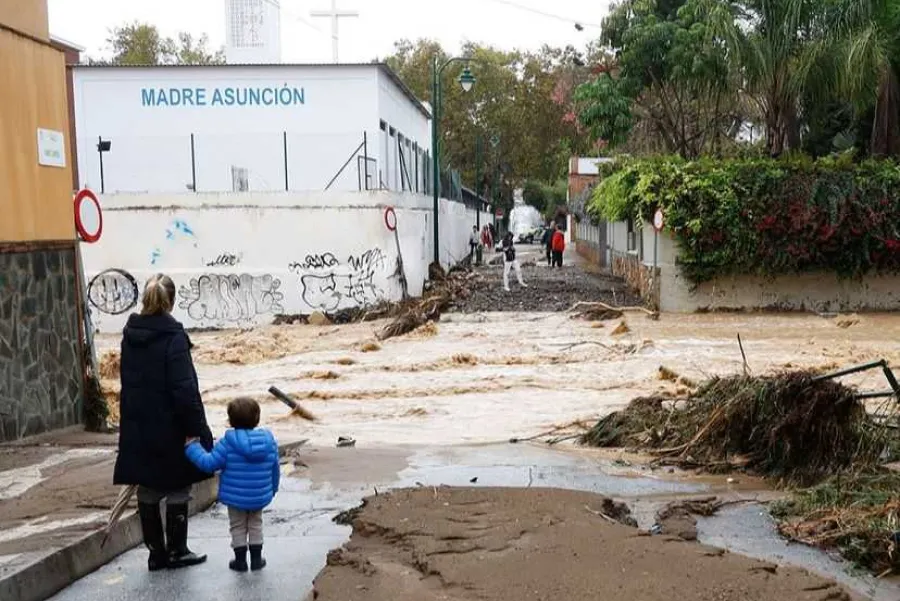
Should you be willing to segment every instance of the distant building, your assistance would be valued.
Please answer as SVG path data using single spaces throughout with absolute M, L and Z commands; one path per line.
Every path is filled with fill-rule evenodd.
M 355 65 L 235 65 L 130 67 L 82 65 L 74 68 L 75 104 L 80 185 L 108 192 L 186 192 L 349 190 L 385 189 L 425 193 L 430 190 L 430 113 L 389 68 L 378 64 Z M 109 151 L 102 153 L 103 178 L 101 183 L 101 155 L 97 148 L 99 140 L 110 142 Z
M 225 0 L 226 26 L 226 62 L 233 64 L 271 64 L 281 62 L 280 29 L 280 5 L 278 0 Z

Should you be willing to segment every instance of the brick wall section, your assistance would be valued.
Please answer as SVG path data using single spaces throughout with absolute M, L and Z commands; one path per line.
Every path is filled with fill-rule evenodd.
M 650 308 L 658 310 L 660 306 L 658 278 L 659 268 L 656 269 L 656 278 L 654 278 L 654 268 L 643 264 L 636 255 L 629 253 L 614 252 L 612 259 L 612 274 L 625 280 L 627 286 L 635 293 L 639 295 Z
M 82 390 L 79 333 L 74 245 L 70 242 L 55 247 L 0 251 L 0 442 L 14 440 L 49 430 L 80 424 Z
M 587 175 L 569 174 L 569 198 L 575 198 L 581 194 L 591 185 L 597 182 L 599 178 L 597 175 Z

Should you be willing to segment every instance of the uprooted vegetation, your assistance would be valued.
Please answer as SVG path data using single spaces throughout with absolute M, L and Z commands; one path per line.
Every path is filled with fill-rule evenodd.
M 847 558 L 873 571 L 900 570 L 900 511 L 900 475 L 880 466 L 897 456 L 900 440 L 890 418 L 896 417 L 896 404 L 891 416 L 874 417 L 856 397 L 853 390 L 833 380 L 817 380 L 811 371 L 761 377 L 739 376 L 712 379 L 684 398 L 650 397 L 634 399 L 625 410 L 604 417 L 580 439 L 583 444 L 601 447 L 626 447 L 649 451 L 658 462 L 719 472 L 741 469 L 764 476 L 781 486 L 803 486 L 790 501 L 780 504 L 774 514 L 782 520 L 780 531 L 789 538 L 824 548 L 840 550 Z
M 778 531 L 787 538 L 812 546 L 839 550 L 845 558 L 877 574 L 900 573 L 900 473 L 885 468 L 852 474 L 839 474 L 811 488 L 797 492 L 791 499 L 775 503 L 770 510 L 779 521 Z
M 586 444 L 605 447 L 631 447 L 649 450 L 660 460 L 692 467 L 704 467 L 717 470 L 741 468 L 790 484 L 815 483 L 839 470 L 877 465 L 882 454 L 897 441 L 893 431 L 876 422 L 855 398 L 852 390 L 836 382 L 828 380 L 816 381 L 811 373 L 799 372 L 766 377 L 738 376 L 711 380 L 683 400 L 657 397 L 635 399 L 624 411 L 613 413 L 599 421 L 581 440 Z

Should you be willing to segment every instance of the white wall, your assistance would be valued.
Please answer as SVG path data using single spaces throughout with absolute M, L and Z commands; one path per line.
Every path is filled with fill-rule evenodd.
M 430 147 L 427 114 L 378 66 L 229 65 L 223 66 L 111 67 L 78 66 L 73 71 L 80 185 L 100 190 L 100 159 L 96 147 L 100 135 L 113 146 L 103 157 L 105 190 L 109 193 L 122 192 L 177 193 L 187 191 L 196 178 L 196 191 L 233 191 L 232 166 L 247 169 L 250 191 L 323 190 L 347 161 L 351 162 L 330 189 L 348 191 L 360 190 L 363 150 L 356 152 L 366 134 L 372 187 L 378 187 L 377 171 L 396 151 L 396 145 L 383 157 L 379 123 L 383 119 L 421 147 Z M 388 188 L 400 190 L 400 178 Z
M 418 195 L 377 192 L 363 193 L 306 193 L 193 194 L 163 195 L 121 194 L 103 196 L 104 230 L 100 243 L 82 246 L 94 324 L 102 332 L 120 331 L 129 313 L 137 309 L 139 291 L 148 277 L 162 271 L 175 279 L 179 294 L 174 315 L 188 327 L 238 327 L 270 323 L 277 314 L 308 314 L 319 309 L 326 312 L 401 298 L 401 287 L 397 275 L 398 239 L 411 295 L 421 294 L 432 257 L 432 215 L 430 198 Z M 459 203 L 441 200 L 440 227 L 445 268 L 468 253 L 468 235 L 476 216 Z M 397 208 L 398 238 L 384 225 L 384 208 L 389 205 Z
M 422 151 L 430 153 L 431 142 L 430 121 L 422 111 L 411 110 L 409 99 L 385 70 L 378 73 L 378 108 L 380 121 L 384 121 L 388 127 L 387 135 L 379 132 L 380 139 L 388 144 L 389 148 L 386 160 L 390 162 L 388 168 L 382 160 L 380 167 L 384 181 L 390 185 L 391 189 L 406 189 L 415 191 L 417 179 L 419 184 L 418 191 L 424 192 L 422 177 L 423 173 Z M 410 144 L 403 144 L 404 158 L 410 181 L 401 181 L 398 142 L 401 135 Z M 390 137 L 390 127 L 396 131 L 395 137 Z M 416 145 L 421 153 L 414 152 Z

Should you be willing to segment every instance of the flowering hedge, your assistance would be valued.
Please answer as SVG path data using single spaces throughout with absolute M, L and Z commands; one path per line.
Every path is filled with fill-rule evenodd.
M 666 227 L 680 244 L 678 262 L 686 276 L 697 284 L 721 275 L 750 274 L 769 276 L 828 270 L 844 278 L 856 278 L 871 273 L 900 273 L 900 166 L 887 160 L 855 163 L 845 158 L 812 160 L 803 158 L 767 159 L 702 160 L 689 162 L 674 158 L 624 162 L 612 166 L 597 188 L 587 210 L 593 217 L 613 221 L 642 217 L 650 222 L 657 207 L 664 208 Z

